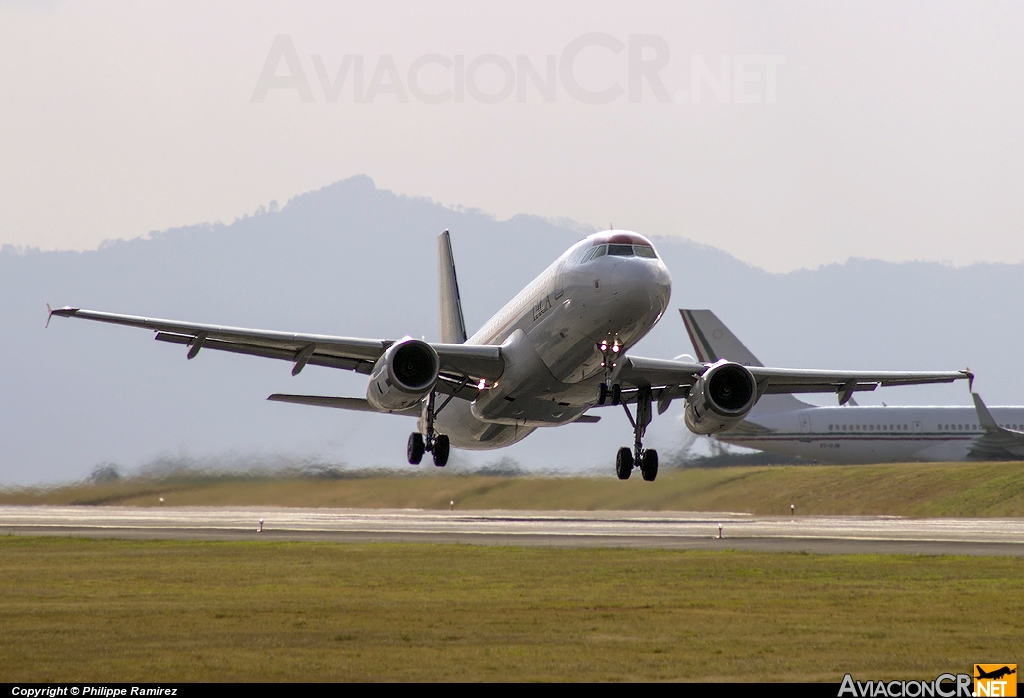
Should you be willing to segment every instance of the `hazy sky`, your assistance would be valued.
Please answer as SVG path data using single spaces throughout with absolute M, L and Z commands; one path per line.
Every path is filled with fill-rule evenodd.
M 234 217 L 355 174 L 368 173 L 380 187 L 507 216 L 529 213 L 684 237 L 715 246 L 763 268 L 779 272 L 859 256 L 890 260 L 1021 261 L 1024 249 L 1024 4 L 909 2 L 598 3 L 594 2 L 447 3 L 61 2 L 7 1 L 0 10 L 0 243 L 54 249 L 94 247 L 104 239 L 134 237 L 155 229 Z

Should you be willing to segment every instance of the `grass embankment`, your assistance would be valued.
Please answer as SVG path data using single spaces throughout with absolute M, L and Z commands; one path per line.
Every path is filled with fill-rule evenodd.
M 737 680 L 838 681 L 846 671 L 862 678 L 932 678 L 944 671 L 969 671 L 977 661 L 1009 661 L 1024 654 L 1018 619 L 1024 609 L 1024 559 L 900 556 L 852 556 L 620 550 L 561 550 L 450 545 L 160 542 L 0 537 L 0 681 L 343 680 Z
M 775 466 L 664 470 L 654 483 L 643 482 L 638 473 L 626 483 L 609 477 L 502 477 L 457 475 L 433 470 L 431 476 L 358 477 L 347 479 L 324 479 L 293 477 L 175 477 L 159 480 L 131 478 L 112 483 L 70 486 L 43 490 L 11 490 L 0 492 L 0 504 L 58 504 L 159 506 L 159 496 L 170 506 L 247 506 L 362 507 L 447 509 L 451 500 L 459 509 L 740 511 L 756 514 L 788 514 L 791 503 L 799 514 L 881 514 L 911 516 L 974 516 L 1007 517 L 1024 516 L 1024 462 L 1001 463 L 913 464 L 850 466 Z

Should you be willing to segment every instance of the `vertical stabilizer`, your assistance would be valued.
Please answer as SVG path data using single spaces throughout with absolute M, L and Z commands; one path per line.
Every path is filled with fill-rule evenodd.
M 458 344 L 465 343 L 467 336 L 457 281 L 449 232 L 445 230 L 438 238 L 438 275 L 440 343 Z
M 679 309 L 694 349 L 700 361 L 712 364 L 722 358 L 748 366 L 762 367 L 763 365 L 717 317 L 711 310 L 701 310 Z
M 704 309 L 680 309 L 680 313 L 699 361 L 706 363 L 713 363 L 723 359 L 749 366 L 760 367 L 764 366 L 712 311 Z M 805 408 L 811 406 L 790 394 L 775 394 L 761 396 L 752 412 L 787 411 Z

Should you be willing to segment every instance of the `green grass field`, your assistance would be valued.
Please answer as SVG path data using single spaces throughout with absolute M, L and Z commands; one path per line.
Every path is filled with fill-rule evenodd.
M 608 477 L 499 477 L 458 475 L 433 468 L 428 476 L 358 477 L 346 479 L 323 479 L 296 477 L 185 476 L 156 480 L 133 478 L 111 483 L 78 485 L 41 490 L 28 489 L 0 491 L 0 504 L 61 504 L 159 506 L 159 496 L 170 506 L 228 506 L 367 507 L 447 509 L 451 500 L 461 509 L 740 511 L 758 514 L 788 514 L 791 502 L 800 514 L 882 514 L 912 516 L 973 516 L 1004 517 L 1024 516 L 1024 462 L 917 464 L 846 466 L 773 466 L 664 470 L 653 484 L 642 481 L 638 474 L 625 483 Z
M 456 680 L 722 680 L 839 681 L 846 671 L 858 678 L 933 678 L 942 671 L 965 672 L 976 662 L 1016 662 L 1024 649 L 1019 623 L 1024 606 L 1024 559 L 864 555 L 860 556 L 616 550 L 564 550 L 455 545 L 159 542 L 0 536 L 0 681 L 128 681 L 255 680 L 263 681 Z

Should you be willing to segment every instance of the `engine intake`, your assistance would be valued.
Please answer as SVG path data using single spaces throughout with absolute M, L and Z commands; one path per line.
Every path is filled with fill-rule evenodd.
M 437 353 L 429 344 L 423 341 L 407 338 L 392 345 L 378 360 L 371 374 L 366 396 L 369 403 L 375 408 L 382 411 L 395 411 L 407 409 L 414 406 L 432 390 L 438 379 L 440 363 Z
M 690 390 L 685 409 L 685 423 L 692 432 L 703 435 L 711 435 L 728 429 L 742 421 L 753 407 L 757 400 L 757 384 L 751 372 L 745 366 L 723 360 L 710 367 Z

